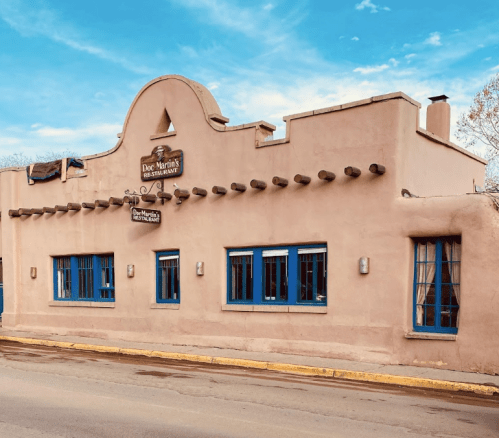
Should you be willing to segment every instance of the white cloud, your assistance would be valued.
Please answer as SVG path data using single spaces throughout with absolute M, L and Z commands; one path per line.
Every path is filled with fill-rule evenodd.
M 410 54 L 406 54 L 404 58 L 406 59 L 408 64 L 410 64 L 412 59 L 417 56 L 415 55 L 417 54 L 412 53 Z
M 357 36 L 353 36 L 355 37 L 351 38 L 352 41 L 359 41 L 359 38 Z
M 273 9 L 274 9 L 275 6 L 273 4 L 270 3 L 266 4 L 263 8 L 264 10 L 269 11 Z
M 493 58 L 491 57 L 486 57 L 488 58 L 484 58 L 484 61 L 489 61 Z
M 197 52 L 193 47 L 189 46 L 180 46 L 180 50 L 187 56 L 191 58 L 196 58 L 198 57 L 198 53 Z
M 340 36 L 339 38 L 340 40 L 345 38 L 345 36 Z
M 272 17 L 268 14 L 260 15 L 256 14 L 254 9 L 249 7 L 240 7 L 226 0 L 173 0 L 181 6 L 192 10 L 200 14 L 200 18 L 204 21 L 208 21 L 212 25 L 218 25 L 246 35 L 248 37 L 261 39 L 268 44 L 277 45 L 282 46 L 284 42 L 294 38 L 292 32 L 294 25 L 297 24 L 296 19 L 303 20 L 305 13 L 297 14 L 295 20 L 282 18 L 278 20 Z M 270 3 L 263 7 L 268 11 L 273 10 L 273 4 Z
M 491 70 L 496 71 L 494 70 L 499 70 L 499 65 L 496 66 L 491 69 Z
M 430 36 L 423 42 L 426 44 L 437 46 L 441 46 L 442 45 L 441 40 L 441 36 L 439 32 L 432 32 L 434 33 L 430 33 Z
M 31 132 L 36 136 L 44 138 L 51 138 L 56 141 L 62 137 L 66 140 L 77 139 L 83 139 L 95 137 L 103 135 L 115 135 L 122 130 L 122 126 L 117 124 L 100 124 L 98 125 L 92 125 L 81 128 L 56 128 L 48 126 L 43 127 Z
M 151 72 L 147 68 L 133 64 L 127 57 L 120 56 L 96 45 L 85 41 L 76 30 L 59 18 L 55 12 L 46 8 L 33 8 L 31 2 L 27 4 L 22 0 L 1 0 L 0 5 L 0 18 L 4 20 L 11 28 L 15 30 L 23 37 L 36 37 L 40 36 L 48 38 L 53 41 L 64 45 L 78 51 L 83 52 L 114 63 L 120 65 L 126 69 L 133 72 L 143 74 Z
M 105 123 L 101 124 L 93 124 L 81 127 L 60 127 L 43 126 L 38 123 L 34 123 L 29 130 L 16 127 L 10 127 L 0 130 L 0 155 L 9 155 L 15 152 L 23 153 L 28 156 L 34 157 L 42 151 L 56 151 L 69 150 L 86 155 L 111 149 L 116 144 L 117 140 L 116 134 L 122 131 L 122 125 L 118 124 Z M 7 149 L 8 146 L 15 147 L 15 151 L 11 149 Z
M 214 90 L 218 88 L 220 84 L 217 82 L 212 82 L 207 84 L 207 88 L 210 90 Z
M 20 144 L 21 142 L 21 140 L 17 138 L 13 137 L 1 137 L 0 135 L 0 148 L 3 149 L 7 146 L 16 146 Z M 14 151 L 6 151 L 9 153 L 10 153 Z
M 397 67 L 399 63 L 399 61 L 398 61 L 394 58 L 390 58 L 389 61 L 393 66 L 393 67 Z
M 352 71 L 357 72 L 363 74 L 369 74 L 376 73 L 380 72 L 389 68 L 389 64 L 385 64 L 377 66 L 358 67 Z
M 371 2 L 371 0 L 363 0 L 363 1 L 355 6 L 355 9 L 359 10 L 363 10 L 367 8 L 369 8 L 371 13 L 377 13 L 379 9 L 380 10 L 390 11 L 390 8 L 383 6 L 376 5 Z

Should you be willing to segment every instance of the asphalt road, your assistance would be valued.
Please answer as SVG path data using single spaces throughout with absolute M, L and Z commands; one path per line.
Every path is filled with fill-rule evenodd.
M 107 437 L 336 437 L 360 438 L 367 437 L 471 437 L 476 438 L 499 437 L 499 398 L 493 399 L 425 390 L 400 388 L 380 385 L 332 381 L 326 378 L 305 377 L 273 372 L 173 361 L 30 346 L 0 341 L 0 438 Z

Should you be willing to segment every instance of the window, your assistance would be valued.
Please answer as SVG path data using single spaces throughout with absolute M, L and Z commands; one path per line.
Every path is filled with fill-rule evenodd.
M 157 294 L 156 299 L 158 303 L 180 303 L 180 288 L 179 281 L 180 283 L 179 270 L 179 251 L 171 251 L 169 252 L 161 252 L 157 253 L 157 273 L 156 277 L 157 281 Z
M 414 299 L 414 330 L 419 331 L 446 333 L 457 333 L 459 319 L 460 283 L 461 237 L 444 237 L 440 238 L 417 239 L 415 243 Z
M 323 245 L 307 245 L 269 248 L 229 249 L 227 253 L 228 260 L 227 299 L 228 304 L 248 304 L 257 305 L 262 304 L 285 305 L 326 305 L 327 291 L 327 248 Z
M 86 301 L 115 301 L 114 272 L 114 255 L 86 255 L 84 256 L 67 256 L 54 258 L 54 299 L 59 300 Z

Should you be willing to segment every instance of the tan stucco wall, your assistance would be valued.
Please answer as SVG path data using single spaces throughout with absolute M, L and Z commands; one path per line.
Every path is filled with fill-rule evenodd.
M 260 148 L 255 125 L 224 131 L 223 125 L 207 122 L 208 113 L 217 109 L 208 95 L 193 91 L 192 83 L 177 77 L 165 77 L 146 87 L 134 101 L 117 148 L 112 153 L 87 160 L 88 177 L 27 185 L 25 172 L 1 172 L 2 226 L 6 295 L 3 322 L 5 327 L 140 340 L 313 354 L 387 363 L 439 363 L 445 368 L 499 372 L 498 349 L 487 333 L 499 327 L 490 315 L 499 307 L 491 288 L 495 274 L 483 260 L 496 242 L 497 213 L 487 197 L 464 194 L 473 188 L 469 178 L 481 178 L 483 163 L 417 134 L 417 105 L 401 97 L 290 120 L 288 142 Z M 306 313 L 242 312 L 222 310 L 226 295 L 226 247 L 266 246 L 302 243 L 328 243 L 328 305 L 326 314 Z M 409 340 L 404 336 L 412 327 L 413 236 L 462 234 L 463 238 L 463 266 L 461 322 L 457 341 Z M 189 191 L 195 186 L 209 190 L 207 198 L 192 196 L 180 205 L 155 203 L 163 214 L 161 226 L 131 223 L 128 206 L 9 219 L 9 208 L 49 206 L 123 196 L 125 190 L 151 184 L 140 181 L 140 158 L 162 143 L 184 151 L 184 175 L 165 180 L 165 191 L 173 193 L 173 183 Z M 50 306 L 53 296 L 52 255 L 111 253 L 115 253 L 116 301 L 113 308 Z M 178 310 L 150 308 L 155 299 L 155 250 L 180 250 L 181 303 Z M 166 107 L 178 134 L 166 138 L 150 140 Z M 229 188 L 233 181 L 248 185 L 246 193 L 230 192 L 223 197 L 210 194 L 213 184 Z M 413 189 L 418 194 L 462 194 L 454 197 L 423 199 L 400 197 L 401 188 Z M 367 275 L 358 274 L 358 258 L 371 257 L 371 272 Z M 454 162 L 458 171 L 432 171 L 440 159 Z M 317 172 L 322 169 L 336 172 L 337 179 L 329 184 L 318 179 Z M 350 165 L 361 168 L 363 174 L 356 179 L 345 176 L 342 169 Z M 381 177 L 368 172 L 370 163 L 384 164 L 388 171 Z M 267 181 L 267 189 L 259 192 L 248 187 L 253 178 Z M 307 187 L 292 182 L 297 172 L 313 177 Z M 273 176 L 288 178 L 290 185 L 280 189 L 270 183 Z M 425 182 L 419 181 L 413 168 L 425 164 Z M 197 261 L 205 261 L 205 276 L 195 276 Z M 127 264 L 135 264 L 135 278 L 126 278 Z M 29 267 L 38 267 L 38 278 L 30 279 Z

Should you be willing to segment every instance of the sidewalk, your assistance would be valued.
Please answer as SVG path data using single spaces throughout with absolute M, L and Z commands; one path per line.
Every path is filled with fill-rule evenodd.
M 167 359 L 191 361 L 295 373 L 305 375 L 326 376 L 331 378 L 381 383 L 423 388 L 471 392 L 488 395 L 499 395 L 499 376 L 399 365 L 384 365 L 344 360 L 276 353 L 262 353 L 228 349 L 132 342 L 92 338 L 16 331 L 0 328 L 0 340 L 73 349 L 158 357 Z

